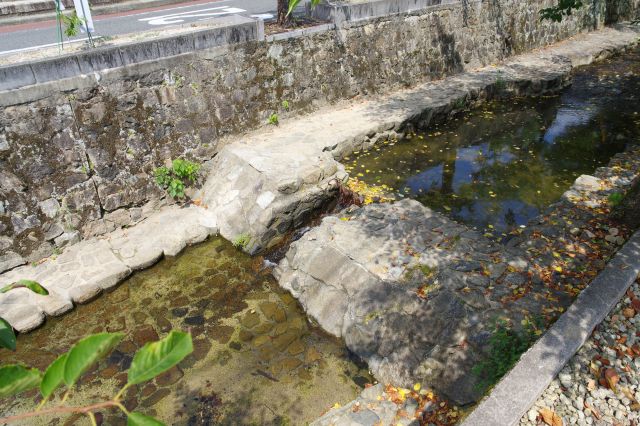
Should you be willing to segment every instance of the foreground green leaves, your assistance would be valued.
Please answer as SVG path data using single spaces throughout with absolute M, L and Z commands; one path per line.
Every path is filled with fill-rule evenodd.
M 38 386 L 42 376 L 40 371 L 36 369 L 26 367 L 22 365 L 13 364 L 0 367 L 0 397 L 6 397 L 20 393 Z
M 191 336 L 187 333 L 172 331 L 169 335 L 157 342 L 148 343 L 135 354 L 130 368 L 128 374 L 128 385 L 137 384 L 151 379 L 173 367 L 193 351 Z
M 295 8 L 300 4 L 301 0 L 289 0 L 287 15 L 288 16 L 292 13 Z M 320 0 L 311 0 L 311 6 L 313 7 L 317 6 L 320 2 Z
M 163 423 L 149 416 L 147 416 L 138 412 L 130 412 L 128 416 L 127 423 L 128 426 L 159 426 L 163 425 Z
M 68 353 L 67 355 L 66 353 L 59 356 L 46 370 L 41 383 L 40 386 L 41 393 L 45 399 L 49 397 L 58 386 L 64 382 L 64 377 L 65 365 Z
M 0 347 L 12 350 L 16 350 L 16 338 L 12 327 L 7 321 L 0 317 Z
M 32 291 L 37 294 L 41 295 L 45 295 L 45 296 L 49 294 L 45 288 L 35 281 L 29 280 L 25 280 L 23 279 L 3 287 L 0 289 L 0 293 L 5 293 L 11 290 L 18 288 L 26 288 Z
M 86 371 L 98 360 L 104 356 L 114 348 L 122 339 L 124 333 L 98 333 L 82 339 L 71 348 L 64 364 L 64 382 L 69 387 L 73 386 L 82 374 Z
M 39 370 L 16 364 L 8 365 L 0 367 L 0 397 L 12 396 L 24 391 L 39 387 L 43 400 L 40 406 L 45 405 L 51 395 L 64 383 L 67 387 L 67 392 L 62 399 L 62 403 L 54 408 L 55 412 L 61 415 L 75 413 L 85 414 L 93 418 L 94 405 L 83 407 L 65 406 L 66 397 L 80 377 L 96 363 L 118 345 L 124 336 L 124 333 L 98 333 L 80 340 L 66 353 L 61 355 L 50 364 L 43 375 Z M 190 334 L 172 330 L 167 336 L 156 342 L 149 342 L 135 354 L 128 375 L 128 382 L 122 390 L 111 399 L 98 405 L 102 407 L 118 408 L 128 416 L 127 424 L 135 426 L 153 426 L 164 425 L 160 421 L 138 412 L 128 413 L 120 401 L 120 397 L 129 386 L 152 379 L 173 367 L 193 351 L 193 344 Z M 0 345 L 15 350 L 16 341 L 10 324 L 0 318 Z M 0 418 L 0 424 L 37 416 L 38 410 L 5 418 Z

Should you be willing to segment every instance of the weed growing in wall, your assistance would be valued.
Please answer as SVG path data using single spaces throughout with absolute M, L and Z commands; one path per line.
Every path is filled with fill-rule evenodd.
M 161 166 L 154 171 L 156 182 L 161 188 L 166 190 L 168 194 L 174 198 L 184 198 L 185 194 L 185 187 L 187 183 L 195 183 L 197 179 L 200 168 L 199 164 L 187 160 L 177 159 L 172 162 L 171 167 Z

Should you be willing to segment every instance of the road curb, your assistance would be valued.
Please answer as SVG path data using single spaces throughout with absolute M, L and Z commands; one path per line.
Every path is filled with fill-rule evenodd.
M 640 273 L 640 231 L 636 231 L 623 247 L 558 320 L 521 358 L 514 368 L 494 387 L 492 391 L 464 421 L 461 426 L 516 425 L 566 364 L 586 341 L 594 330 L 615 306 Z

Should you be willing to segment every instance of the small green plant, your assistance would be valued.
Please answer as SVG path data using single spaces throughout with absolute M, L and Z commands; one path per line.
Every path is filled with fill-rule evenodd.
M 288 0 L 288 7 L 286 16 L 288 17 L 299 4 L 301 0 Z M 320 2 L 320 0 L 311 0 L 310 3 L 312 7 L 313 7 L 317 6 Z M 283 0 L 278 0 L 281 1 Z
M 196 163 L 181 159 L 177 159 L 172 161 L 172 166 L 170 167 L 163 166 L 156 169 L 154 173 L 157 185 L 166 190 L 168 194 L 174 198 L 183 198 L 185 195 L 185 182 L 195 183 L 200 169 L 200 165 Z
M 474 366 L 472 372 L 480 378 L 479 387 L 483 390 L 495 384 L 513 367 L 520 357 L 534 342 L 541 333 L 542 325 L 540 320 L 533 322 L 529 320 L 523 320 L 523 329 L 519 331 L 514 330 L 507 321 L 501 319 L 496 322 L 493 332 L 489 340 L 489 353 L 487 358 Z
M 288 101 L 287 100 L 283 100 L 282 103 L 282 108 L 288 111 L 290 107 L 290 105 Z
M 185 79 L 185 77 L 179 74 L 175 73 L 172 75 L 173 79 L 173 83 L 174 83 L 176 87 L 180 88 L 183 87 Z
M 466 100 L 463 96 L 463 98 L 457 98 L 453 105 L 455 109 L 463 109 L 466 105 Z
M 614 207 L 618 206 L 623 200 L 624 198 L 624 194 L 617 192 L 613 192 L 615 193 L 611 193 L 608 197 L 608 201 L 611 206 Z
M 83 19 L 79 17 L 75 11 L 69 16 L 62 14 L 62 19 L 65 26 L 64 33 L 68 38 L 74 37 L 79 34 L 80 28 L 83 24 Z
M 498 91 L 502 91 L 506 89 L 506 81 L 503 76 L 502 71 L 498 71 L 495 82 L 495 87 Z
M 279 123 L 278 113 L 273 113 L 269 116 L 268 120 L 268 124 L 277 126 Z
M 420 264 L 418 267 L 423 274 L 426 278 L 429 278 L 435 274 L 436 270 L 436 269 L 429 266 L 425 264 Z
M 232 243 L 235 248 L 243 250 L 247 247 L 250 241 L 250 236 L 247 234 L 241 234 L 236 237 Z

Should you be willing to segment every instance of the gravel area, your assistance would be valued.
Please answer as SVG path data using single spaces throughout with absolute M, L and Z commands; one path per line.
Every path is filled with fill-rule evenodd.
M 520 425 L 550 425 L 554 426 L 569 425 L 640 425 L 640 333 L 640 291 L 639 278 L 627 292 L 625 297 L 596 329 L 590 338 L 552 382 L 534 405 L 520 421 Z

